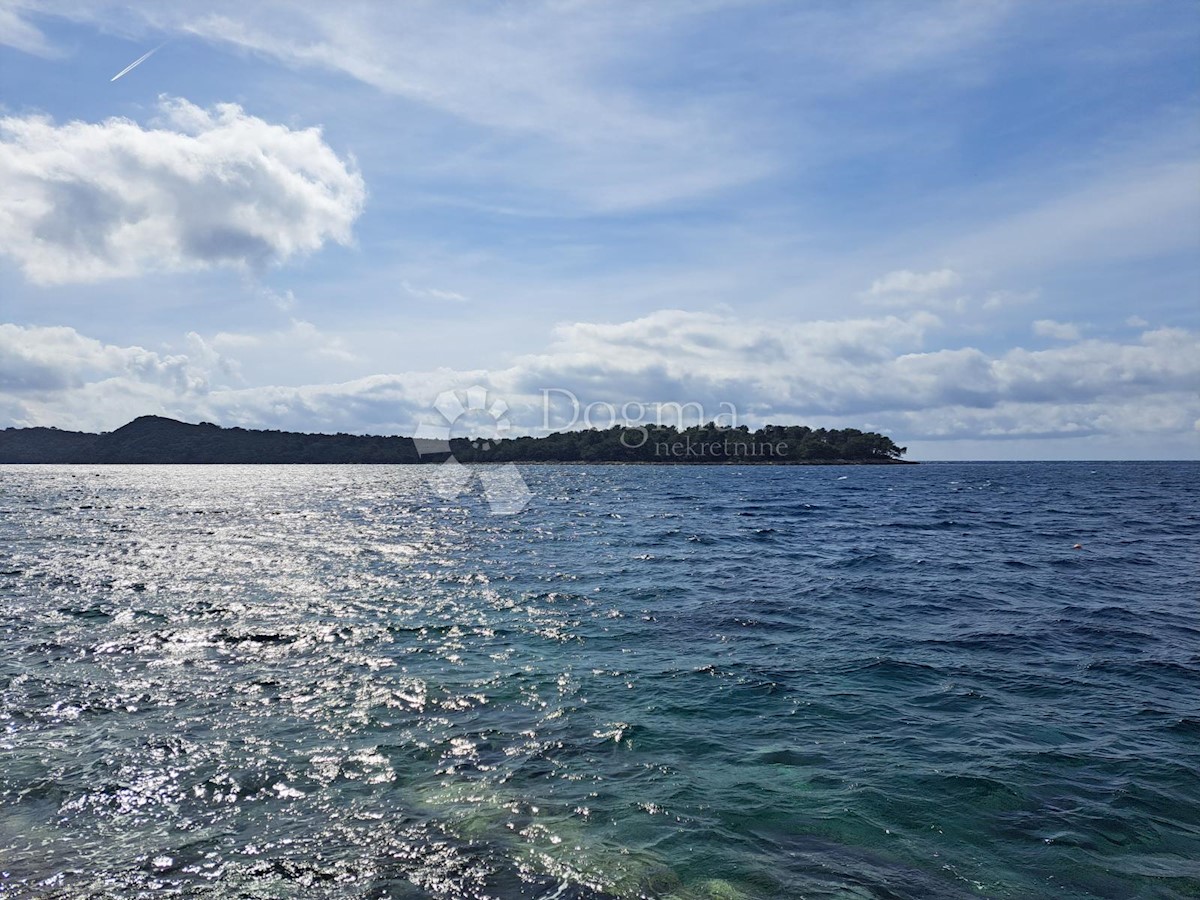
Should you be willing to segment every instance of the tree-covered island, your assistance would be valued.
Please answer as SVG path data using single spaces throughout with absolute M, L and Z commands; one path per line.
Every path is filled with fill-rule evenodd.
M 814 429 L 804 426 L 769 425 L 752 432 L 747 426 L 724 427 L 711 423 L 685 428 L 655 425 L 557 432 L 541 437 L 519 437 L 496 440 L 455 438 L 447 442 L 416 441 L 408 437 L 305 433 L 220 427 L 210 423 L 190 424 L 158 416 L 143 416 L 112 432 L 96 434 L 39 427 L 0 430 L 0 463 L 171 464 L 321 463 L 325 464 L 438 463 L 452 455 L 460 462 L 477 463 L 839 464 L 898 464 L 907 450 L 881 434 L 853 429 Z

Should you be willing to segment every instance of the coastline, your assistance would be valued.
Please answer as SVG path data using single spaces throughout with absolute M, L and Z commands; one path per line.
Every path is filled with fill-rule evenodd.
M 901 458 L 907 451 L 882 434 L 854 429 L 817 429 L 796 425 L 765 425 L 753 432 L 744 426 L 618 426 L 495 439 L 451 437 L 449 425 L 434 429 L 434 436 L 364 435 L 293 432 L 187 423 L 158 416 L 142 416 L 113 431 L 100 433 L 72 432 L 47 427 L 13 428 L 0 431 L 0 464 L 173 464 L 338 464 L 437 465 L 451 458 L 462 464 L 651 465 L 887 465 L 908 462 Z
M 852 466 L 882 467 L 920 465 L 918 460 L 809 460 L 805 461 L 771 460 L 686 461 L 680 460 L 515 460 L 474 460 L 458 463 L 465 466 L 483 466 L 512 465 L 545 467 L 576 466 L 732 467 L 736 466 L 817 467 Z M 0 461 L 0 467 L 13 466 L 181 466 L 394 466 L 435 467 L 446 461 L 370 461 L 354 460 L 332 461 L 152 461 L 77 460 L 50 462 L 26 461 Z

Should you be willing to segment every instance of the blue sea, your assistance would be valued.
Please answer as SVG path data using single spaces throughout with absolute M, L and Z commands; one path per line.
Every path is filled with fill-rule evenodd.
M 1200 896 L 1200 463 L 952 463 L 888 467 L 533 466 L 522 469 L 534 497 L 519 515 L 493 515 L 477 489 L 449 502 L 429 489 L 430 466 L 0 467 L 0 891 L 4 897 L 421 898 L 1159 898 Z

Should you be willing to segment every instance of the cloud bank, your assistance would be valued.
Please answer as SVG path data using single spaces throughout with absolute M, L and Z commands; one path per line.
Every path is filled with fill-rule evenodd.
M 39 284 L 81 283 L 158 271 L 184 271 L 220 266 L 257 269 L 317 250 L 328 242 L 349 244 L 352 225 L 364 205 L 365 189 L 361 175 L 326 144 L 319 129 L 293 129 L 254 117 L 233 103 L 205 110 L 181 99 L 162 98 L 153 128 L 119 117 L 96 123 L 75 121 L 59 124 L 44 116 L 0 118 L 0 251 L 14 260 L 28 279 Z
M 106 345 L 66 328 L 0 326 L 0 415 L 6 424 L 108 429 L 148 412 L 233 425 L 311 430 L 411 434 L 439 391 L 482 384 L 506 399 L 517 429 L 535 433 L 543 426 L 542 390 L 571 391 L 582 403 L 696 403 L 715 415 L 722 403 L 734 404 L 743 423 L 796 422 L 880 429 L 901 442 L 989 439 L 1158 436 L 1178 447 L 1194 446 L 1200 411 L 1200 333 L 1159 327 L 1130 340 L 1079 340 L 1039 350 L 1016 348 L 993 354 L 971 347 L 923 349 L 940 320 L 929 314 L 800 323 L 748 322 L 729 316 L 664 309 L 639 319 L 618 323 L 576 323 L 559 326 L 545 352 L 517 357 L 509 367 L 486 372 L 447 369 L 374 375 L 334 384 L 241 386 L 236 357 L 263 347 L 275 354 L 291 339 L 298 354 L 325 346 L 308 322 L 265 337 L 222 334 L 208 340 L 189 334 L 187 352 L 168 354 L 142 348 Z

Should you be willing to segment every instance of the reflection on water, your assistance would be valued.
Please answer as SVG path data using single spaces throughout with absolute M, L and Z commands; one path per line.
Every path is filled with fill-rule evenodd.
M 492 517 L 477 497 L 446 504 L 425 488 L 426 469 L 403 467 L 5 467 L 0 470 L 0 619 L 6 651 L 0 665 L 0 892 L 66 897 L 157 892 L 240 897 L 1068 897 L 1185 896 L 1200 890 L 1200 631 L 1195 622 L 1200 515 L 1195 464 L 933 465 L 900 468 L 534 467 L 524 471 L 536 498 L 520 517 Z

